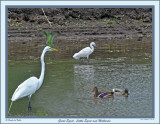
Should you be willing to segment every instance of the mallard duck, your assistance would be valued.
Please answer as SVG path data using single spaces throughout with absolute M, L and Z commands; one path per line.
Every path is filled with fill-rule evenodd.
M 94 87 L 92 92 L 95 92 L 94 97 L 95 98 L 104 98 L 108 97 L 106 98 L 113 97 L 114 93 L 115 92 L 103 91 L 98 91 L 98 88 L 96 87 Z
M 115 95 L 121 95 L 127 97 L 128 97 L 129 93 L 128 89 L 127 88 L 123 89 L 114 88 L 113 91 Z

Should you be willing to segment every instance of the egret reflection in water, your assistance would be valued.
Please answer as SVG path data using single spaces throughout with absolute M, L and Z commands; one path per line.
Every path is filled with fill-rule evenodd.
M 76 61 L 72 59 L 54 59 L 54 62 L 51 61 L 47 63 L 47 66 L 45 78 L 43 86 L 39 92 L 38 90 L 32 99 L 32 105 L 34 109 L 32 111 L 32 115 L 37 116 L 39 112 L 41 113 L 45 113 L 49 116 L 59 117 L 60 116 L 74 116 L 79 117 L 83 116 L 101 117 L 99 116 L 108 117 L 141 117 L 152 116 L 152 59 L 151 54 L 152 46 L 152 42 L 142 42 L 138 41 L 136 42 L 128 42 L 127 48 L 128 52 L 109 52 L 104 44 L 101 45 L 105 46 L 103 48 L 100 44 L 96 44 L 102 49 L 95 51 L 89 64 L 87 65 L 84 63 L 79 63 L 75 64 Z M 40 68 L 39 58 L 37 61 L 19 61 L 21 62 L 13 61 L 8 61 L 8 103 L 10 103 L 10 99 L 16 87 L 20 84 L 17 82 L 22 81 L 32 75 L 39 76 Z M 130 94 L 128 98 L 122 97 L 118 97 L 106 99 L 94 99 L 94 94 L 92 91 L 96 85 L 100 91 L 105 90 L 110 91 L 114 88 L 122 88 L 120 89 L 128 88 Z M 25 109 L 28 99 L 24 98 L 17 101 L 14 105 L 11 112 L 11 116 L 28 116 Z M 67 57 L 71 57 L 71 54 L 65 53 Z M 140 45 L 143 49 L 137 50 Z M 126 42 L 123 42 L 124 47 L 121 48 L 125 48 Z M 116 50 L 120 50 L 118 45 Z M 118 40 L 116 43 L 120 43 Z M 133 49 L 136 48 L 136 51 Z
M 81 65 L 75 64 L 74 67 L 74 81 L 75 85 L 74 83 L 75 90 L 76 90 L 80 91 L 76 94 L 78 96 L 76 97 L 91 98 L 93 97 L 90 95 L 91 93 L 91 91 L 96 82 L 95 81 L 95 66 L 93 65 Z M 85 95 L 84 93 L 85 91 Z

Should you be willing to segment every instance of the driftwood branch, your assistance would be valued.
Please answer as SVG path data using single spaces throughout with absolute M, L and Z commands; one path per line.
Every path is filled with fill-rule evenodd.
M 52 27 L 51 23 L 48 19 L 45 13 L 43 8 L 41 8 L 44 15 L 48 22 L 50 26 L 51 27 Z

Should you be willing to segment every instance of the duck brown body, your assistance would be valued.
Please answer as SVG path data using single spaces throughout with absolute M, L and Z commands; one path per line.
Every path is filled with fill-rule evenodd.
M 96 98 L 100 96 L 101 95 L 103 95 L 107 97 L 113 97 L 114 92 L 113 94 L 113 92 L 105 91 L 98 91 L 98 88 L 96 87 L 94 87 L 92 92 L 96 93 L 94 95 L 95 99 Z

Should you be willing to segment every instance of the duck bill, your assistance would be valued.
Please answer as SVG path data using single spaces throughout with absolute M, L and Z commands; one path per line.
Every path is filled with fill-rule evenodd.
M 128 93 L 125 93 L 125 96 L 128 97 Z
M 52 48 L 53 51 L 57 51 L 59 50 L 55 49 Z

